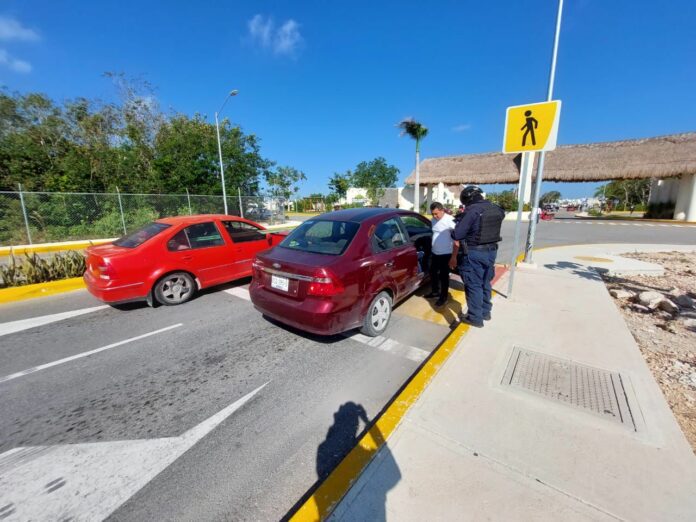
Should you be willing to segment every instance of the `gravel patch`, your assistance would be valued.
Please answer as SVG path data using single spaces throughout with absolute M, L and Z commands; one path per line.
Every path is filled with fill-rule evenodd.
M 669 252 L 665 253 L 630 253 L 623 256 L 662 265 L 666 271 L 663 276 L 632 276 L 604 277 L 605 282 L 617 306 L 621 311 L 630 330 L 692 448 L 696 454 L 696 253 Z

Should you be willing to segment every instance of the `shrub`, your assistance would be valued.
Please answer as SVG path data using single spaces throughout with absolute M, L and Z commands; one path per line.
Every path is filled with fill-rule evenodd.
M 78 251 L 69 251 L 64 254 L 55 254 L 49 257 L 40 257 L 36 254 L 25 254 L 25 258 L 18 263 L 16 257 L 11 254 L 9 264 L 0 267 L 1 286 L 6 287 L 26 285 L 58 280 L 82 276 L 85 270 L 85 257 Z

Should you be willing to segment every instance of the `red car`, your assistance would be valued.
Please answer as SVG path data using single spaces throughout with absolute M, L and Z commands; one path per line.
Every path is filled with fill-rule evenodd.
M 176 305 L 188 301 L 197 290 L 251 275 L 251 266 L 254 255 L 280 242 L 286 235 L 268 233 L 263 227 L 251 221 L 228 215 L 195 215 L 160 219 L 108 245 L 92 246 L 87 249 L 87 267 L 84 277 L 88 290 L 97 298 L 109 304 L 145 300 L 152 305 L 155 301 L 165 305 Z
M 257 255 L 253 265 L 254 272 L 250 290 L 251 299 L 256 308 L 264 314 L 282 323 L 316 334 L 331 335 L 359 327 L 365 335 L 376 336 L 386 329 L 394 304 L 408 296 L 421 285 L 426 276 L 432 234 L 430 221 L 416 213 L 397 209 L 363 208 L 331 212 L 306 221 L 287 236 L 278 246 Z

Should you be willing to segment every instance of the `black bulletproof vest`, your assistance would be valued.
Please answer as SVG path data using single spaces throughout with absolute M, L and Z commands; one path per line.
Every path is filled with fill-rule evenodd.
M 479 216 L 479 228 L 475 238 L 475 244 L 480 245 L 495 243 L 501 241 L 500 230 L 505 216 L 505 212 L 501 207 L 485 200 L 480 204 L 481 210 L 477 209 Z

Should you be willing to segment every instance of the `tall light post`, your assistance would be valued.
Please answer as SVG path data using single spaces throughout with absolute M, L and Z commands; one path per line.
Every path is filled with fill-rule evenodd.
M 545 151 L 541 151 L 538 161 L 534 191 L 531 209 L 527 240 L 524 259 L 525 263 L 533 263 L 533 252 L 536 230 L 536 220 L 538 211 L 545 158 Z M 558 5 L 554 38 L 547 92 L 547 101 L 552 101 L 553 95 L 557 58 L 563 6 L 563 0 L 559 0 Z
M 224 170 L 221 146 L 220 134 L 218 117 L 221 112 L 229 99 L 234 96 L 238 95 L 238 90 L 231 90 L 228 94 L 221 106 L 219 110 L 215 112 L 215 118 L 217 137 L 218 150 L 219 154 L 220 171 L 222 187 L 223 198 L 224 208 L 224 214 L 228 214 L 228 209 L 226 197 L 226 190 L 224 174 Z

